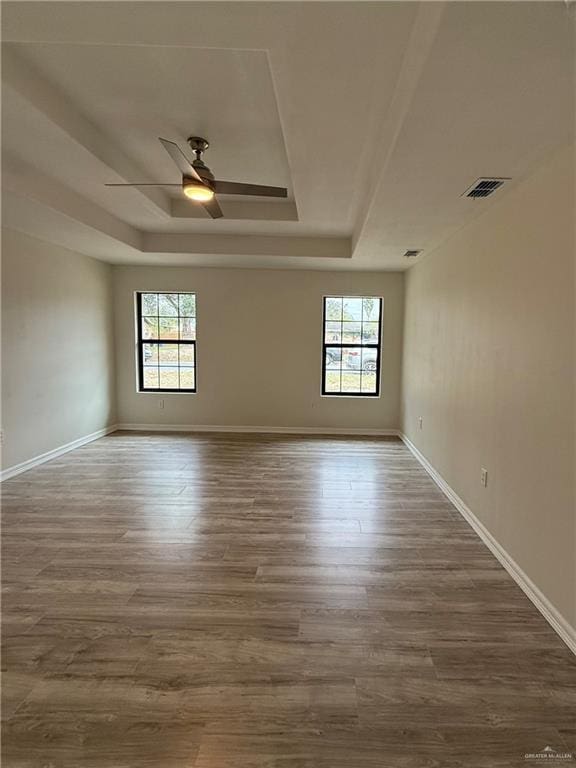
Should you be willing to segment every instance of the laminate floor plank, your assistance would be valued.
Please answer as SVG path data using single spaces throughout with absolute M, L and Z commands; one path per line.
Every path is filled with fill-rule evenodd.
M 573 655 L 400 441 L 393 439 L 172 433 L 134 434 L 117 432 L 5 482 L 2 487 L 3 689 L 3 767 L 12 768 L 517 768 L 531 764 L 523 756 L 549 745 L 559 751 L 576 751 L 576 665 Z

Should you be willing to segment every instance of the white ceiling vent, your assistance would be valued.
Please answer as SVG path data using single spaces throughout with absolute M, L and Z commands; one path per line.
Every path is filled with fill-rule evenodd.
M 414 250 L 408 250 L 404 253 L 404 257 L 409 259 L 418 257 L 422 251 L 420 250 L 416 250 L 412 249 Z
M 479 179 L 470 187 L 464 192 L 463 196 L 474 198 L 486 198 L 502 186 L 505 182 L 511 180 L 508 178 L 484 177 Z

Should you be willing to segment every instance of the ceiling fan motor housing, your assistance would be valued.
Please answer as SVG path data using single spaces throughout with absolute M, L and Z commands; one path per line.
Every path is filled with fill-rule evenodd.
M 214 176 L 208 167 L 200 160 L 193 160 L 192 164 L 194 168 L 202 179 L 208 182 L 214 181 Z

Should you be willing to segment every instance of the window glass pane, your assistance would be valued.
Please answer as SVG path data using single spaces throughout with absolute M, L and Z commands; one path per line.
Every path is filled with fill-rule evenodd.
M 196 336 L 196 322 L 195 318 L 187 317 L 181 317 L 179 323 L 180 321 L 180 339 L 185 340 L 195 340 Z
M 160 317 L 159 322 L 159 339 L 171 339 L 178 340 L 178 318 L 174 318 Z
M 378 343 L 379 339 L 378 335 L 379 331 L 379 322 L 364 322 L 362 325 L 362 343 Z
M 340 392 L 340 371 L 335 372 L 326 372 L 326 381 L 325 392 Z
M 355 392 L 361 392 L 361 374 L 359 373 L 342 370 L 342 377 L 341 390 L 344 392 L 354 393 Z
M 376 371 L 377 367 L 377 348 L 364 348 L 362 351 L 362 371 Z
M 160 386 L 161 388 L 178 389 L 179 385 L 178 372 L 178 367 L 159 367 Z
M 195 372 L 194 368 L 180 368 L 180 388 L 185 389 L 194 389 L 195 385 Z
M 154 293 L 150 294 L 142 294 L 141 300 L 142 302 L 142 315 L 158 315 L 158 295 Z
M 361 371 L 362 352 L 361 348 L 350 348 L 344 347 L 342 350 L 342 369 Z
M 350 343 L 361 344 L 361 322 L 342 322 L 342 343 Z
M 179 344 L 180 363 L 181 366 L 187 366 L 194 365 L 195 359 L 194 349 L 194 345 L 187 345 L 181 344 L 180 346 Z
M 195 294 L 179 294 L 179 312 L 180 316 L 195 316 L 196 312 L 195 301 Z
M 380 308 L 380 299 L 373 297 L 365 297 L 362 299 L 363 305 L 363 309 L 362 313 L 364 321 L 373 322 L 377 322 L 379 318 Z
M 333 370 L 341 368 L 341 350 L 338 348 L 333 348 L 327 347 L 325 354 L 326 362 L 325 364 L 327 369 Z
M 376 393 L 376 373 L 371 373 L 363 372 L 361 382 L 361 391 L 364 393 Z
M 143 371 L 144 372 L 143 379 L 144 388 L 158 388 L 159 384 L 158 368 L 155 365 L 154 367 L 148 366 L 144 366 Z
M 341 343 L 341 322 L 326 322 L 325 327 L 325 342 L 328 343 L 332 342 L 337 343 Z
M 178 316 L 178 306 L 179 302 L 178 298 L 178 294 L 159 294 L 159 316 Z
M 343 302 L 342 298 L 337 298 L 331 297 L 325 299 L 325 308 L 326 306 L 325 318 L 326 320 L 335 321 L 340 321 L 342 318 L 342 306 Z
M 161 344 L 159 351 L 159 359 L 161 365 L 169 364 L 176 365 L 178 364 L 178 344 Z
M 149 338 L 158 338 L 158 318 L 148 317 L 142 317 L 142 338 L 146 339 Z
M 362 319 L 362 298 L 343 298 L 343 321 L 355 321 L 360 322 Z
M 158 344 L 143 344 L 143 361 L 145 365 L 158 363 Z

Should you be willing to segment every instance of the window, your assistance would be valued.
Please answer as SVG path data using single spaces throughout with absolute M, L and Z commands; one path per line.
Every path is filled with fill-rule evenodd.
M 323 312 L 323 340 L 322 395 L 357 396 L 379 396 L 380 381 L 382 299 L 375 297 L 325 297 Z
M 139 391 L 146 392 L 196 392 L 196 301 L 194 293 L 147 293 L 137 293 L 137 319 Z

